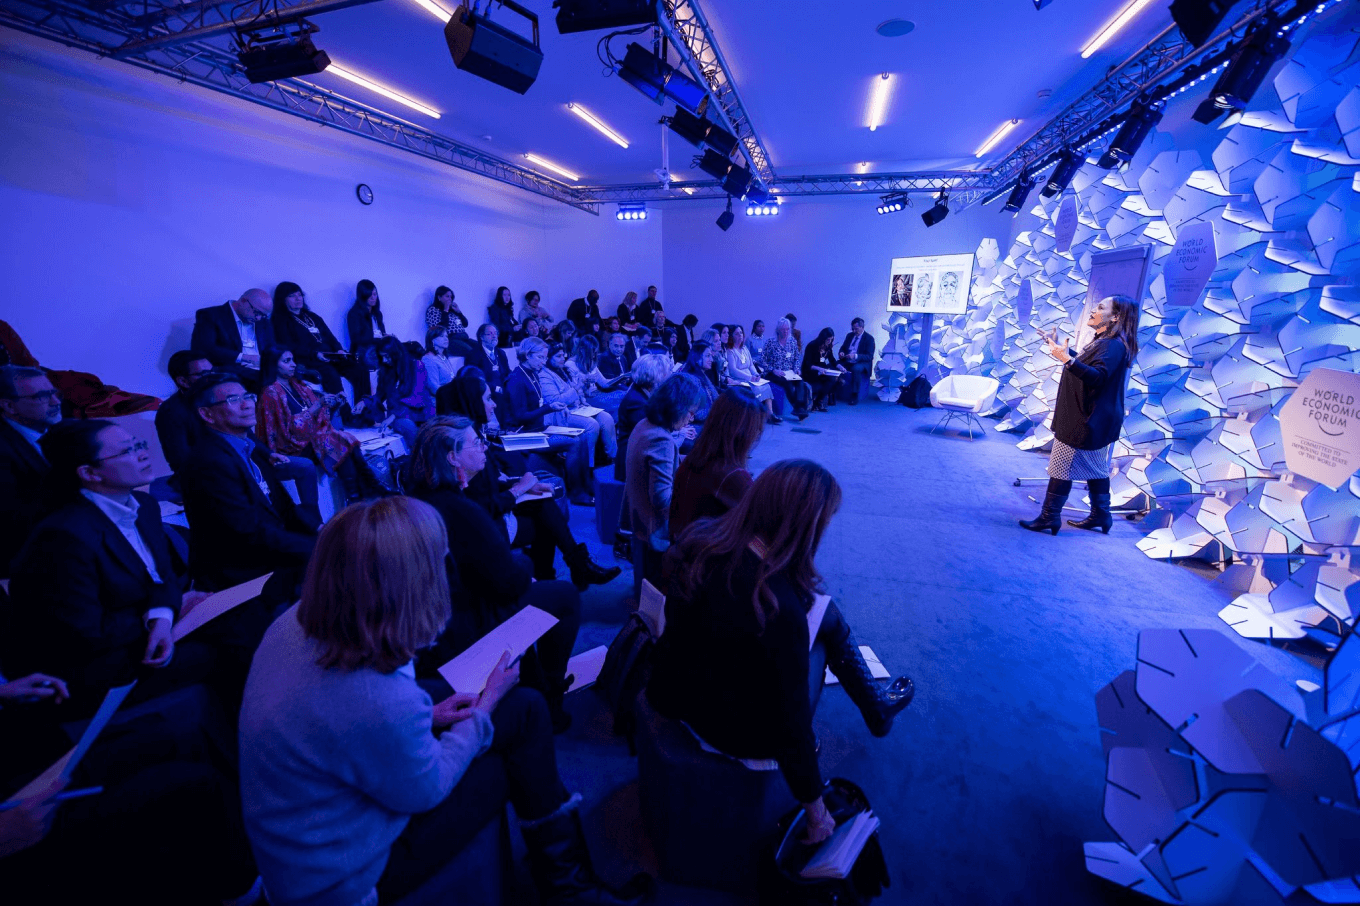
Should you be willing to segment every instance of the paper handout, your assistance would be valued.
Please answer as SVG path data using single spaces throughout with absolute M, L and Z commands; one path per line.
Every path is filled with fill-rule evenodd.
M 890 674 L 872 648 L 866 645 L 859 645 L 859 649 L 874 679 L 890 678 Z M 825 673 L 825 684 L 838 684 L 839 680 L 828 667 Z
M 638 609 L 639 616 L 647 623 L 655 638 L 660 638 L 664 631 L 665 625 L 665 596 L 648 581 L 643 580 Z
M 213 619 L 241 604 L 260 596 L 267 581 L 273 576 L 272 572 L 252 580 L 216 593 L 207 598 L 194 607 L 174 625 L 172 634 L 176 643 L 191 632 Z
M 111 688 L 106 695 L 99 709 L 91 719 L 76 746 L 31 782 L 14 794 L 6 804 L 33 798 L 48 788 L 59 776 L 68 779 L 136 684 L 136 680 L 124 686 Z
M 477 694 L 482 691 L 492 670 L 505 652 L 510 652 L 512 659 L 518 658 L 547 631 L 558 622 L 557 618 L 534 606 L 527 606 L 493 629 L 463 652 L 437 670 L 456 692 Z
M 500 436 L 503 448 L 508 451 L 519 451 L 549 448 L 548 436 L 540 432 L 525 432 L 516 434 L 504 434 Z
M 574 678 L 567 691 L 571 692 L 592 684 L 596 681 L 603 667 L 608 651 L 608 646 L 599 646 L 576 655 L 569 659 L 566 672 Z
M 572 415 L 590 418 L 597 416 L 605 411 L 601 408 L 590 406 L 582 406 L 570 411 Z
M 799 381 L 803 380 L 802 376 L 797 371 L 789 370 L 784 370 L 786 371 L 776 372 L 787 380 L 792 381 Z
M 558 435 L 575 437 L 581 435 L 585 429 L 576 427 L 551 425 L 544 429 L 544 434 L 549 435 Z

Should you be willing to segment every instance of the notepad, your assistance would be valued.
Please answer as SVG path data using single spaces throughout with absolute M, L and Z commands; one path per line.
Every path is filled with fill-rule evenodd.
M 587 406 L 582 406 L 570 411 L 572 415 L 589 418 L 593 418 L 603 413 L 605 410 L 597 407 Z
M 814 366 L 814 370 L 823 375 L 824 376 L 839 376 L 845 372 L 838 369 L 819 366 Z
M 515 504 L 544 499 L 551 499 L 553 496 L 553 492 L 550 490 L 536 493 L 532 492 L 526 492 L 515 497 Z
M 272 572 L 252 580 L 216 593 L 197 604 L 174 625 L 172 632 L 173 638 L 177 642 L 188 634 L 206 623 L 241 604 L 258 597 L 273 574 Z
M 803 380 L 801 376 L 798 372 L 790 370 L 778 372 L 778 373 L 787 380 L 792 381 L 799 381 Z
M 644 579 L 642 585 L 638 609 L 638 614 L 647 624 L 655 638 L 660 638 L 664 631 L 665 625 L 665 596 L 648 581 Z
M 515 434 L 504 434 L 500 436 L 503 448 L 508 451 L 518 451 L 540 449 L 546 449 L 550 447 L 547 434 L 536 432 L 528 432 Z
M 801 877 L 812 879 L 838 879 L 847 877 L 871 835 L 876 831 L 881 823 L 871 811 L 863 811 L 839 825 L 829 838 L 825 840 L 800 873 Z
M 769 381 L 763 378 L 756 378 L 746 382 L 752 387 L 756 387 L 756 388 L 768 385 Z
M 581 435 L 585 429 L 567 426 L 558 426 L 555 425 L 544 428 L 544 435 L 556 435 L 574 437 Z
M 485 688 L 487 679 L 504 653 L 509 652 L 512 660 L 518 658 L 546 632 L 558 622 L 557 618 L 530 604 L 493 629 L 463 652 L 437 670 L 456 692 L 478 694 Z
M 874 651 L 868 645 L 859 645 L 859 650 L 869 668 L 871 675 L 874 679 L 882 679 L 889 678 L 890 674 Z M 825 685 L 838 684 L 839 680 L 828 667 L 825 673 Z
M 608 651 L 608 646 L 599 646 L 569 658 L 566 672 L 574 678 L 567 691 L 571 692 L 595 683 L 603 667 Z

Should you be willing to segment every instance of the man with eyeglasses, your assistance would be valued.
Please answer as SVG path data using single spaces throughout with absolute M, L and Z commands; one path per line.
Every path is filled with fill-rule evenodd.
M 312 550 L 320 520 L 314 506 L 295 502 L 284 486 L 279 467 L 283 463 L 251 435 L 256 423 L 256 397 L 229 373 L 209 373 L 193 386 L 193 404 L 206 429 L 192 450 L 180 481 L 191 532 L 190 569 L 200 585 L 210 590 L 226 588 L 273 571 L 278 589 L 287 593 L 299 581 Z
M 234 374 L 247 390 L 258 393 L 261 388 L 261 359 L 264 351 L 276 344 L 270 317 L 274 306 L 272 298 L 264 289 L 249 289 L 237 300 L 197 310 L 191 340 L 191 348 L 211 362 L 215 370 Z
M 40 490 L 49 466 L 39 446 L 39 440 L 46 431 L 62 419 L 61 398 L 43 371 L 37 368 L 8 365 L 0 368 L 0 578 L 9 577 L 11 560 L 25 541 L 37 519 L 41 505 Z

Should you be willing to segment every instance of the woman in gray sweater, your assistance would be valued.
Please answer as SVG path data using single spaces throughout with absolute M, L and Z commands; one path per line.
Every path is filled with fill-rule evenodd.
M 240 717 L 241 793 L 246 826 L 270 902 L 278 906 L 364 906 L 395 901 L 424 883 L 511 801 L 520 820 L 533 875 L 547 905 L 641 903 L 652 881 L 641 874 L 622 891 L 607 889 L 592 872 L 576 809 L 580 796 L 569 796 L 558 774 L 547 707 L 539 692 L 516 686 L 518 670 L 503 656 L 480 691 L 463 690 L 436 704 L 415 682 L 412 660 L 416 650 L 430 643 L 450 617 L 446 532 L 435 509 L 411 498 L 392 497 L 355 504 L 334 517 L 321 533 L 307 572 L 301 600 L 271 625 L 253 659 Z

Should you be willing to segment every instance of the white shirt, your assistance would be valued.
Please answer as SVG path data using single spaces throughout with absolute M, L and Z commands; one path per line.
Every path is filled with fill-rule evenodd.
M 228 302 L 228 308 L 232 312 L 242 344 L 242 351 L 237 358 L 237 363 L 241 363 L 245 355 L 258 355 L 258 351 L 255 326 L 253 322 L 248 323 L 242 320 L 232 305 Z
M 137 501 L 130 494 L 123 502 L 82 488 L 81 494 L 98 508 L 114 525 L 129 543 L 143 563 L 153 581 L 158 585 L 164 583 L 156 568 L 154 558 L 136 524 L 139 511 Z M 144 617 L 147 624 L 156 619 L 174 620 L 174 612 L 171 608 L 158 607 L 149 609 Z

